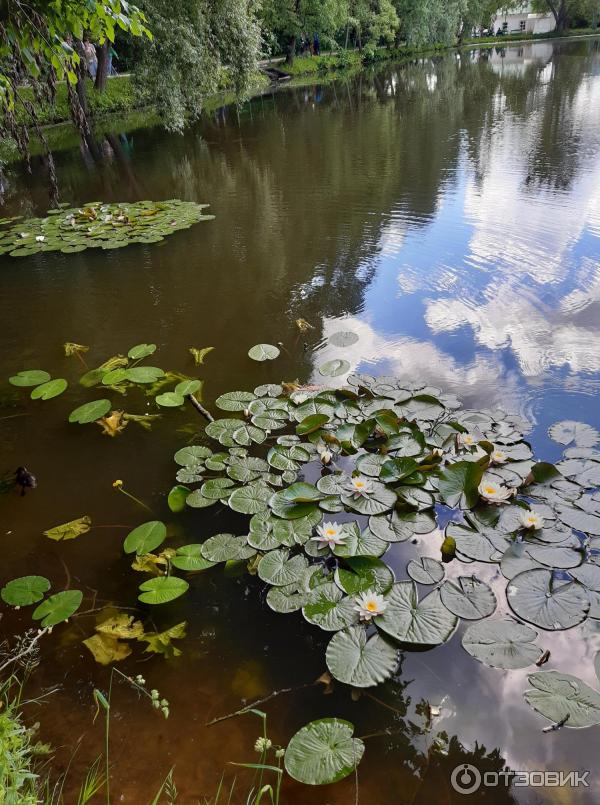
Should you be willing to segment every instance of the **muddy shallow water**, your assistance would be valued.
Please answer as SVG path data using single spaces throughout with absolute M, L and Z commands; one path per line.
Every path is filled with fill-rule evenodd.
M 331 357 L 345 357 L 357 371 L 417 379 L 456 393 L 470 406 L 501 406 L 527 415 L 533 426 L 531 441 L 539 457 L 555 461 L 560 451 L 546 436 L 547 425 L 566 417 L 600 425 L 597 402 L 600 379 L 600 43 L 591 39 L 462 52 L 399 67 L 389 65 L 323 86 L 291 88 L 257 99 L 239 112 L 227 108 L 178 136 L 153 128 L 111 138 L 100 166 L 71 150 L 56 155 L 63 200 L 70 202 L 179 198 L 210 203 L 215 218 L 153 245 L 14 259 L 0 256 L 2 354 L 0 378 L 33 366 L 76 381 L 79 367 L 61 352 L 66 340 L 90 345 L 90 366 L 139 342 L 155 342 L 155 365 L 193 374 L 189 347 L 215 346 L 200 369 L 208 408 L 220 393 L 283 379 L 322 383 L 316 367 Z M 405 652 L 397 679 L 355 702 L 341 684 L 330 695 L 309 684 L 323 672 L 327 634 L 305 623 L 299 614 L 277 615 L 266 606 L 261 582 L 255 577 L 228 578 L 218 570 L 193 575 L 188 596 L 150 612 L 158 629 L 186 620 L 189 626 L 181 657 L 171 663 L 137 650 L 119 668 L 143 676 L 172 703 L 167 722 L 123 684 L 114 685 L 111 732 L 113 801 L 148 803 L 172 765 L 181 803 L 192 803 L 214 795 L 223 770 L 241 796 L 248 773 L 227 766 L 228 761 L 252 761 L 260 724 L 251 714 L 206 728 L 205 722 L 282 688 L 300 688 L 265 703 L 272 739 L 283 744 L 309 719 L 332 715 L 351 719 L 358 735 L 371 735 L 358 774 L 360 801 L 382 804 L 466 801 L 450 787 L 450 772 L 461 761 L 485 769 L 591 770 L 589 790 L 492 788 L 471 797 L 493 802 L 594 802 L 600 795 L 600 772 L 595 773 L 599 728 L 541 733 L 547 723 L 523 702 L 527 671 L 505 672 L 477 664 L 461 647 L 459 637 L 432 651 Z M 140 579 L 120 550 L 126 532 L 147 517 L 111 485 L 117 477 L 190 543 L 228 529 L 244 534 L 244 518 L 211 509 L 173 516 L 165 503 L 176 470 L 171 455 L 202 428 L 202 420 L 191 410 L 167 412 L 150 434 L 132 424 L 115 440 L 102 436 L 98 427 L 67 425 L 67 413 L 84 399 L 75 383 L 57 400 L 37 404 L 2 380 L 0 390 L 1 472 L 25 463 L 37 476 L 39 487 L 24 497 L 1 495 L 2 581 L 24 573 L 43 572 L 59 590 L 69 584 L 83 589 L 90 607 L 108 601 L 133 608 Z M 75 802 L 77 782 L 102 748 L 102 724 L 94 719 L 93 687 L 108 687 L 108 671 L 95 663 L 81 641 L 91 633 L 94 619 L 76 618 L 43 642 L 43 661 L 29 685 L 30 696 L 57 685 L 44 706 L 29 711 L 57 750 L 53 773 L 69 768 L 65 799 Z M 550 665 L 597 685 L 591 660 L 600 643 L 594 620 L 584 628 L 541 636 L 539 643 L 552 651 Z M 43 166 L 35 161 L 33 175 L 9 170 L 3 214 L 41 214 L 46 203 Z M 313 790 L 286 781 L 284 803 L 353 803 L 355 780 Z M 73 542 L 52 543 L 41 531 L 85 514 L 99 527 Z M 393 547 L 396 576 L 404 579 L 406 559 L 431 552 L 426 539 Z M 283 343 L 281 357 L 273 363 L 254 364 L 245 353 L 256 342 Z M 427 752 L 437 729 L 455 736 L 448 759 L 437 759 Z M 0 626 L 7 635 L 30 626 L 29 613 L 5 611 Z M 354 330 L 360 340 L 343 350 L 327 345 L 326 336 L 339 329 Z M 431 732 L 414 709 L 422 698 L 441 708 Z M 133 412 L 151 411 L 141 393 L 122 402 Z M 500 590 L 504 582 L 495 565 L 483 576 Z M 294 321 L 301 316 L 315 328 L 300 336 Z M 458 562 L 448 567 L 448 576 L 460 575 Z

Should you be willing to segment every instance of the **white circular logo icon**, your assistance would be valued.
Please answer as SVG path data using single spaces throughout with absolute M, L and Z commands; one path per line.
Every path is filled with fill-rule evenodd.
M 478 790 L 481 784 L 482 779 L 481 774 L 477 768 L 469 764 L 462 764 L 454 769 L 451 776 L 451 784 L 455 791 L 462 794 L 471 794 Z

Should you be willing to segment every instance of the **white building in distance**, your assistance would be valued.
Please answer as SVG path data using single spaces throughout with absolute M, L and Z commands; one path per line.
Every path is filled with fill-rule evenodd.
M 495 34 L 499 29 L 505 34 L 540 34 L 553 31 L 556 26 L 555 19 L 551 12 L 541 13 L 533 12 L 530 3 L 525 2 L 521 4 L 497 12 L 493 19 L 491 32 Z

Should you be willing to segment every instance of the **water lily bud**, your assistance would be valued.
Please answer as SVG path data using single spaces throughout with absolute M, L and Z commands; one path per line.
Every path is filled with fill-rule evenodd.
M 332 452 L 327 449 L 323 449 L 319 454 L 320 459 L 322 464 L 327 465 L 331 463 L 332 457 Z

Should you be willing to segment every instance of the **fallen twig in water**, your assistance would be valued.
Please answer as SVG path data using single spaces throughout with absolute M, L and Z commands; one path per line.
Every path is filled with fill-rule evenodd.
M 195 398 L 193 394 L 189 394 L 186 398 L 192 405 L 207 421 L 212 422 L 214 421 L 214 418 L 210 412 Z
M 274 691 L 268 695 L 249 704 L 233 712 L 216 718 L 206 723 L 205 726 L 210 726 L 229 719 L 246 713 L 256 707 L 280 695 L 294 692 L 321 684 L 320 679 L 313 682 L 304 684 L 294 687 L 286 688 Z

